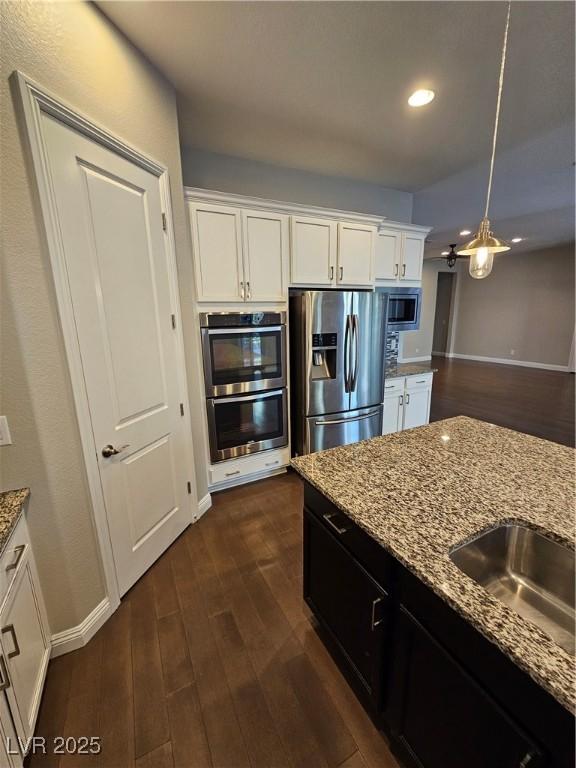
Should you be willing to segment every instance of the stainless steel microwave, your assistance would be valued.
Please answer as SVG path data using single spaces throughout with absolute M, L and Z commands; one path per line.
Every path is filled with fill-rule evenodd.
M 404 331 L 417 330 L 419 327 L 422 297 L 422 288 L 409 288 L 399 287 L 397 288 L 387 288 L 379 289 L 378 292 L 387 295 L 387 331 Z

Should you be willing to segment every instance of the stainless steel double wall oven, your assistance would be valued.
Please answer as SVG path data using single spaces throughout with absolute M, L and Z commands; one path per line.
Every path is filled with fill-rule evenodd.
M 286 351 L 286 312 L 212 312 L 200 314 L 205 386 L 211 461 L 216 462 L 286 445 L 288 444 L 287 360 Z

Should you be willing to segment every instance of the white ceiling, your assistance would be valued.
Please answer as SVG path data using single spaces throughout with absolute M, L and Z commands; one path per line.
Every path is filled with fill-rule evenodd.
M 177 89 L 181 138 L 185 145 L 331 175 L 362 179 L 409 191 L 422 189 L 486 158 L 489 152 L 506 3 L 494 2 L 119 2 L 97 3 L 125 34 L 160 68 Z M 574 5 L 569 2 L 513 2 L 499 151 L 524 143 L 574 119 Z M 438 96 L 430 106 L 415 111 L 406 105 L 407 96 L 417 87 L 432 87 Z

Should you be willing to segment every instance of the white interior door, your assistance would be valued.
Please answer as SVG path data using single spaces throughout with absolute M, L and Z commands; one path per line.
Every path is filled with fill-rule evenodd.
M 181 412 L 185 383 L 180 337 L 173 327 L 172 316 L 176 311 L 172 257 L 163 228 L 159 177 L 44 114 L 43 126 L 73 308 L 109 530 L 120 594 L 125 592 L 192 520 L 191 489 L 191 436 Z M 108 444 L 119 453 L 105 457 Z

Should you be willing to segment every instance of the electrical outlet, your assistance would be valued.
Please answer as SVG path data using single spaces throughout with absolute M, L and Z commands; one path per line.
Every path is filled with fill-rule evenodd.
M 517 351 L 513 348 L 511 349 L 510 350 L 510 355 L 514 356 L 516 352 Z
M 0 416 L 0 446 L 4 445 L 8 445 L 12 444 L 12 441 L 9 428 L 8 422 L 6 416 Z

